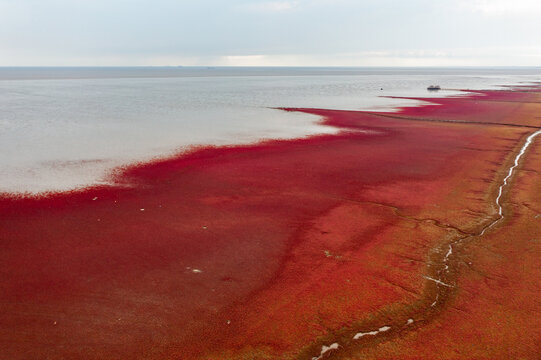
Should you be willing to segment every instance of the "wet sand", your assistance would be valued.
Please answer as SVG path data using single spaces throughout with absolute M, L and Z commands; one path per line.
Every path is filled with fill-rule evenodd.
M 433 104 L 386 113 L 306 109 L 283 109 L 322 116 L 322 123 L 341 129 L 340 133 L 294 140 L 268 141 L 248 146 L 206 147 L 165 160 L 135 165 L 116 173 L 116 186 L 24 199 L 7 195 L 0 199 L 0 322 L 1 359 L 49 358 L 62 359 L 358 359 L 481 358 L 504 359 L 511 357 L 538 359 L 541 322 L 531 315 L 541 310 L 538 300 L 541 209 L 539 166 L 541 141 L 535 138 L 522 157 L 501 198 L 503 219 L 479 236 L 498 215 L 497 195 L 527 138 L 541 126 L 541 93 L 538 88 L 523 87 L 504 91 L 478 91 L 465 97 L 429 99 Z

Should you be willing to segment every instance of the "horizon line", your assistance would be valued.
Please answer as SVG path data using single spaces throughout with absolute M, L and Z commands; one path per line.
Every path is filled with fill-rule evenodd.
M 408 69 L 415 68 L 451 68 L 455 69 L 464 68 L 484 68 L 488 69 L 493 68 L 541 68 L 541 65 L 402 65 L 398 66 L 384 65 L 379 66 L 369 65 L 305 65 L 307 66 L 299 65 L 0 65 L 0 68 L 18 68 L 22 69 L 27 68 L 205 68 L 209 69 L 214 68 L 312 68 L 316 69 L 321 68 L 350 68 L 354 69 L 359 68 L 373 69 L 398 68 L 404 68 Z

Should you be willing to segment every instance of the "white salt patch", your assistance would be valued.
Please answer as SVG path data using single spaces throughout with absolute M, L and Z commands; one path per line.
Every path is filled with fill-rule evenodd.
M 356 334 L 353 338 L 355 340 L 357 340 L 365 336 L 374 336 L 381 332 L 385 332 L 391 329 L 391 327 L 389 326 L 385 326 L 381 327 L 377 330 L 366 332 L 360 332 Z
M 145 211 L 145 209 L 143 208 L 141 208 L 140 211 Z
M 410 318 L 409 320 L 408 318 L 406 325 L 409 325 L 413 323 L 414 321 L 414 320 Z
M 92 200 L 94 201 L 98 199 L 98 197 L 94 197 Z
M 356 334 L 353 338 L 355 340 L 356 340 L 364 336 L 371 335 L 377 335 L 378 333 L 378 331 L 372 331 L 364 333 L 361 332 Z
M 435 299 L 433 303 L 432 302 L 431 307 L 434 307 L 436 305 L 439 298 L 439 294 L 437 294 Z
M 323 345 L 322 348 L 320 355 L 317 357 L 313 357 L 312 360 L 320 360 L 324 355 L 326 353 L 329 351 L 338 349 L 339 348 L 339 344 L 338 343 L 334 343 L 328 346 Z
M 195 273 L 202 273 L 202 270 L 198 269 L 194 269 L 196 268 L 192 269 L 192 272 Z
M 447 260 L 452 253 L 453 252 L 452 245 L 449 245 L 449 249 L 446 255 L 445 256 L 445 260 Z
M 432 278 L 427 276 L 422 276 L 426 279 L 434 282 L 440 285 L 448 287 L 452 287 L 454 286 L 445 283 L 440 280 Z

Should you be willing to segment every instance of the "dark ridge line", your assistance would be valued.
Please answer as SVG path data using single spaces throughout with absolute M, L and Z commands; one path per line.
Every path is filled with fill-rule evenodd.
M 528 125 L 520 124 L 500 123 L 486 122 L 482 122 L 459 120 L 449 120 L 429 118 L 419 118 L 407 116 L 393 115 L 386 113 L 382 113 L 367 111 L 360 111 L 360 112 L 376 116 L 404 120 L 416 121 L 427 122 L 438 122 L 447 123 L 468 124 L 475 125 L 494 126 L 498 126 L 515 127 L 524 128 L 541 129 L 541 126 Z
M 512 85 L 507 89 L 495 89 L 483 90 L 467 89 L 463 89 L 443 88 L 439 90 L 444 91 L 450 91 L 469 92 L 471 93 L 482 94 L 486 92 L 503 92 L 524 93 L 538 93 L 540 92 L 535 85 L 531 87 L 528 86 L 526 87 L 532 90 L 520 90 L 517 88 L 515 89 Z
M 532 101 L 510 100 L 486 99 L 482 97 L 479 97 L 479 95 L 484 95 L 483 91 L 468 90 L 448 89 L 442 89 L 442 91 L 448 90 L 452 91 L 456 91 L 474 94 L 474 97 L 466 95 L 467 96 L 449 96 L 440 98 L 424 97 L 414 97 L 392 96 L 393 95 L 385 96 L 380 96 L 378 97 L 387 98 L 397 99 L 416 100 L 426 102 L 428 102 L 439 105 L 444 103 L 437 101 L 440 99 L 456 99 L 472 101 L 479 102 L 477 101 L 494 102 L 516 103 L 527 104 L 541 104 L 541 101 Z M 532 91 L 528 92 L 512 91 L 514 93 L 538 93 Z M 493 90 L 495 91 L 510 92 L 506 90 Z
M 518 93 L 526 93 L 530 94 L 535 93 L 540 93 L 540 91 L 536 89 L 531 89 L 533 90 L 489 90 L 492 91 L 499 91 L 504 92 L 508 91 Z M 479 93 L 481 93 L 480 91 Z
M 311 108 L 300 108 L 278 107 L 271 107 L 270 109 L 280 110 L 290 112 L 308 112 L 311 110 L 317 111 L 356 112 L 376 116 L 389 118 L 403 120 L 426 122 L 434 122 L 464 124 L 491 126 L 500 126 L 524 128 L 541 129 L 541 126 L 528 125 L 524 124 L 499 123 L 487 122 L 481 122 L 461 120 L 449 120 L 430 118 L 418 118 L 409 116 L 391 115 L 391 113 L 387 113 L 359 110 L 337 110 L 333 109 Z M 420 99 L 422 101 L 426 101 L 421 99 Z
M 450 224 L 445 224 L 438 220 L 433 218 L 419 218 L 412 216 L 403 214 L 399 207 L 388 204 L 378 202 L 370 201 L 357 200 L 344 198 L 338 198 L 330 197 L 337 200 L 361 205 L 365 204 L 369 204 L 374 206 L 383 207 L 391 209 L 394 215 L 402 219 L 416 222 L 421 223 L 426 223 L 431 224 L 442 229 L 450 231 L 455 231 L 460 234 L 467 236 L 475 235 L 473 233 L 463 230 L 458 227 L 454 226 Z
M 541 104 L 541 101 L 529 101 L 511 100 L 504 100 L 486 99 L 477 99 L 474 101 L 489 102 L 496 102 L 511 103 L 530 104 Z M 471 99 L 469 100 L 473 100 L 475 99 Z

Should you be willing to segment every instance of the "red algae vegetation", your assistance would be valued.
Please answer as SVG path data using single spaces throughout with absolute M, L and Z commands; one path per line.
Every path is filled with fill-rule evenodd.
M 319 115 L 324 124 L 341 130 L 336 134 L 239 146 L 200 148 L 175 157 L 122 169 L 115 177 L 116 185 L 22 199 L 8 194 L 0 198 L 0 359 L 263 359 L 539 359 L 541 333 L 540 304 L 537 300 L 541 278 L 538 259 L 541 252 L 541 177 L 541 139 L 526 139 L 541 128 L 541 93 L 536 86 L 501 91 L 478 91 L 454 98 L 424 99 L 431 103 L 390 113 L 309 109 L 283 109 Z

